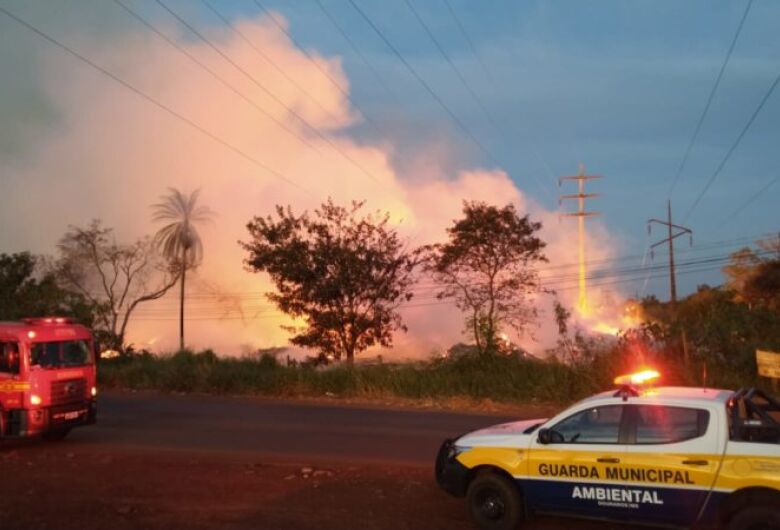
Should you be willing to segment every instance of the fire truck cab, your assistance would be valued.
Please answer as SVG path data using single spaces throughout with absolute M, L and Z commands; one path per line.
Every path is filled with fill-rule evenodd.
M 0 322 L 0 439 L 40 436 L 50 439 L 63 439 L 73 427 L 96 423 L 96 360 L 94 340 L 90 330 L 63 317 L 30 318 L 17 322 Z

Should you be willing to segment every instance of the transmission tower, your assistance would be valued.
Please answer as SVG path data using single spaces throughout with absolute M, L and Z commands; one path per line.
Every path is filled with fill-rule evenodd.
M 666 238 L 651 245 L 650 249 L 652 259 L 654 248 L 668 243 L 669 265 L 670 291 L 670 304 L 674 318 L 676 318 L 677 290 L 674 256 L 674 239 L 687 234 L 689 237 L 689 244 L 692 245 L 692 230 L 687 227 L 673 224 L 672 217 L 671 203 L 669 199 L 667 202 L 667 221 L 653 218 L 648 220 L 648 234 L 651 234 L 652 224 L 658 224 L 666 227 L 668 234 Z M 683 326 L 681 329 L 681 339 L 685 364 L 689 365 L 689 358 L 686 331 Z
M 603 178 L 601 176 L 595 175 L 585 175 L 585 168 L 583 164 L 579 164 L 579 174 L 574 176 L 565 176 L 559 178 L 559 188 L 566 181 L 576 181 L 578 185 L 578 193 L 574 194 L 559 195 L 559 206 L 564 200 L 577 199 L 578 203 L 578 210 L 575 212 L 561 214 L 561 217 L 577 217 L 578 225 L 579 270 L 579 288 L 578 309 L 581 314 L 587 314 L 589 310 L 586 288 L 586 276 L 585 235 L 585 218 L 600 215 L 600 212 L 594 211 L 586 211 L 585 204 L 587 199 L 598 197 L 601 194 L 595 193 L 585 193 L 585 181 Z

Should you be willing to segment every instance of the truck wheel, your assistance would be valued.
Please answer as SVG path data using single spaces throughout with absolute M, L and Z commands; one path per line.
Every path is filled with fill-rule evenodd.
M 750 506 L 739 511 L 733 516 L 728 525 L 728 530 L 780 530 L 780 509 L 774 507 L 762 506 Z
M 467 494 L 467 501 L 470 513 L 479 527 L 485 530 L 513 530 L 519 527 L 524 518 L 522 498 L 516 485 L 507 478 L 498 474 L 490 472 L 482 472 L 470 483 Z
M 64 439 L 70 432 L 70 428 L 62 428 L 46 432 L 43 434 L 43 438 L 48 441 L 60 441 Z

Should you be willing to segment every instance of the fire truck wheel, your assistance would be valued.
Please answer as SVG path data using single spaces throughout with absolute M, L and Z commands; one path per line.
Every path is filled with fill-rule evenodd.
M 766 506 L 750 506 L 741 510 L 735 514 L 729 523 L 728 530 L 780 530 L 780 510 L 774 507 Z
M 47 432 L 43 434 L 43 438 L 48 441 L 60 441 L 64 439 L 70 432 L 70 428 L 65 428 L 61 429 L 58 429 Z
M 517 487 L 507 478 L 497 473 L 486 470 L 476 476 L 469 486 L 467 494 L 467 503 L 472 516 L 479 527 L 486 530 L 513 530 L 518 528 L 522 522 L 524 513 L 521 495 Z

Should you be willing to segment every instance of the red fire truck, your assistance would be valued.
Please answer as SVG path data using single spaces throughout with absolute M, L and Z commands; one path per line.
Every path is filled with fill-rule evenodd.
M 20 438 L 41 435 L 46 438 L 56 440 L 64 438 L 73 427 L 96 423 L 96 365 L 95 344 L 91 332 L 86 328 L 62 317 L 24 319 L 19 322 L 0 322 L 0 438 Z

